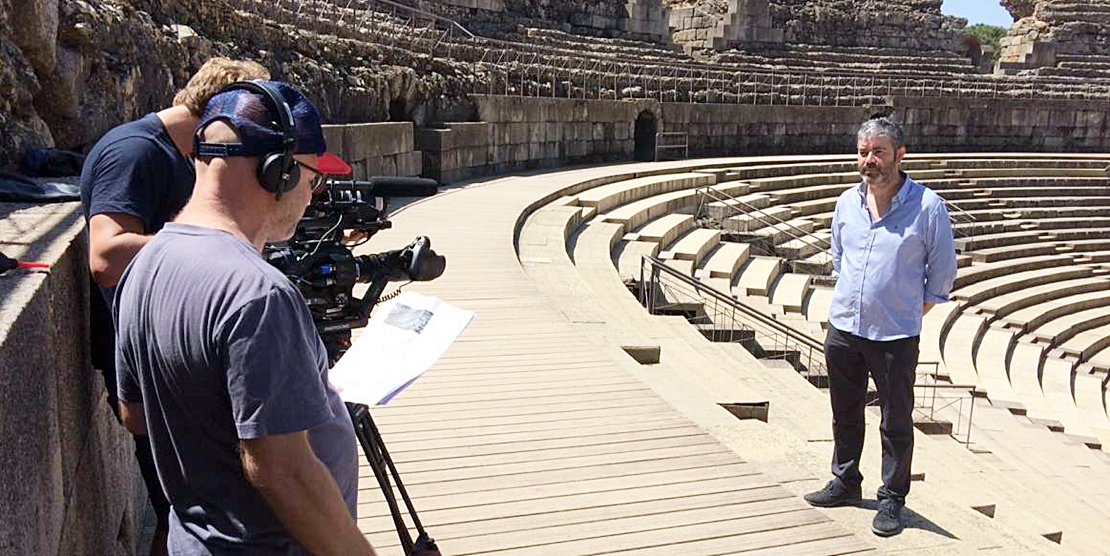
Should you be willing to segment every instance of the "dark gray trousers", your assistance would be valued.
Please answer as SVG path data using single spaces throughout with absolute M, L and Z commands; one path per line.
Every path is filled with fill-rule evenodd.
M 873 341 L 838 330 L 830 326 L 825 343 L 825 354 L 829 375 L 829 389 L 833 414 L 834 453 L 831 472 L 843 485 L 855 488 L 862 483 L 859 463 L 864 443 L 865 432 L 864 415 L 869 372 L 873 378 L 878 392 L 882 416 L 880 428 L 882 447 L 882 486 L 878 492 L 878 499 L 891 498 L 902 500 L 909 494 L 914 434 L 912 415 L 914 398 L 913 387 L 918 356 L 919 336 L 890 341 Z

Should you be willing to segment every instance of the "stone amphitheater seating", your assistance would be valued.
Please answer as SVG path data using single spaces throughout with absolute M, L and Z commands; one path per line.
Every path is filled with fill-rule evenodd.
M 776 52 L 754 53 L 732 51 L 715 55 L 713 59 L 716 63 L 733 65 L 754 69 L 804 72 L 809 71 L 848 74 L 853 73 L 882 76 L 967 75 L 975 74 L 979 72 L 967 59 L 941 55 L 924 55 L 878 49 L 822 48 L 808 46 L 803 48 L 794 48 Z
M 978 461 L 996 465 L 1015 476 L 1051 476 L 1053 488 L 1082 500 L 1087 519 L 1110 519 L 1110 490 L 1102 483 L 1110 477 L 1110 457 L 1095 448 L 1107 447 L 1106 374 L 1090 361 L 1110 358 L 1110 322 L 1103 307 L 1110 304 L 1110 272 L 1097 262 L 1108 242 L 1096 235 L 1110 228 L 1103 209 L 1108 193 L 1092 193 L 1106 185 L 1079 170 L 1106 164 L 1103 160 L 1081 161 L 977 158 L 938 160 L 939 154 L 907 160 L 911 175 L 924 173 L 942 196 L 979 191 L 988 180 L 996 192 L 1019 191 L 1023 194 L 1005 198 L 1010 206 L 990 206 L 985 199 L 969 196 L 957 201 L 979 218 L 984 235 L 965 238 L 954 302 L 935 307 L 925 318 L 921 360 L 937 362 L 937 378 L 975 386 L 988 397 L 976 408 L 972 435 Z M 813 225 L 810 237 L 827 231 L 827 220 L 812 217 L 829 213 L 838 194 L 851 185 L 850 162 L 826 161 L 814 164 L 790 162 L 790 171 L 768 164 L 696 168 L 696 163 L 681 165 L 671 173 L 712 176 L 711 184 L 658 192 L 639 186 L 621 187 L 622 183 L 643 183 L 635 176 L 598 187 L 605 194 L 579 191 L 536 213 L 557 210 L 556 237 L 544 243 L 553 249 L 567 249 L 565 269 L 572 268 L 584 287 L 609 300 L 620 300 L 621 309 L 607 318 L 647 319 L 625 285 L 640 278 L 640 258 L 645 254 L 670 256 L 667 264 L 698 277 L 705 283 L 819 339 L 832 292 L 812 276 L 793 272 L 783 257 L 761 255 L 755 245 L 730 241 L 720 231 L 701 229 L 695 217 L 698 187 L 728 188 L 767 215 L 796 216 L 802 213 Z M 1052 312 L 1054 307 L 1066 307 L 1065 314 L 1026 331 L 1008 321 L 1024 311 Z M 714 320 L 715 313 L 688 294 L 668 291 L 666 299 L 687 312 Z M 627 344 L 656 343 L 663 330 L 653 323 L 647 336 L 615 334 Z M 619 199 L 619 203 L 590 216 L 592 206 L 566 206 L 581 199 Z M 1041 521 L 1033 530 L 1051 531 L 1088 526 L 1069 518 L 1066 523 Z M 730 211 L 723 204 L 706 208 L 712 219 L 725 220 Z M 1070 190 L 1073 204 L 1055 200 L 1060 189 Z M 968 502 L 977 498 L 971 489 L 950 497 Z M 1055 167 L 1066 186 L 1050 187 Z M 1023 210 L 1020 220 L 1006 218 L 1005 211 Z M 753 235 L 762 228 L 749 219 L 746 231 Z M 1058 342 L 1035 340 L 1038 329 Z M 818 177 L 824 168 L 832 176 Z
M 494 38 L 465 36 L 461 33 L 444 34 L 429 27 L 413 27 L 409 20 L 371 5 L 344 5 L 323 0 L 302 1 L 282 0 L 262 11 L 251 0 L 232 0 L 233 6 L 279 25 L 291 25 L 345 38 L 365 58 L 417 66 L 431 66 L 451 75 L 455 61 L 473 64 L 482 80 L 471 85 L 490 93 L 551 95 L 563 97 L 612 99 L 649 96 L 666 101 L 724 102 L 827 105 L 881 105 L 887 96 L 920 90 L 938 94 L 1024 97 L 1034 94 L 1046 98 L 1088 98 L 1089 87 L 1067 78 L 1013 78 L 1002 84 L 990 76 L 975 75 L 965 59 L 943 55 L 908 60 L 904 53 L 883 50 L 815 49 L 806 54 L 801 50 L 787 50 L 771 58 L 731 54 L 717 62 L 695 61 L 669 46 L 631 40 L 584 37 L 551 30 L 520 28 L 518 32 Z M 638 86 L 650 82 L 653 87 Z
M 1072 369 L 1106 348 L 1097 335 L 1110 320 L 1094 313 L 1110 303 L 1110 280 L 1099 264 L 1110 259 L 1105 252 L 1110 241 L 1103 237 L 1110 227 L 1109 192 L 1102 160 L 1060 160 L 978 159 L 939 161 L 927 158 L 907 161 L 909 173 L 951 201 L 968 221 L 953 224 L 975 232 L 958 240 L 962 258 L 954 296 L 960 303 L 934 313 L 927 327 L 944 339 L 937 349 L 922 349 L 940 362 L 940 374 L 956 381 L 982 385 L 1003 407 L 1030 410 L 1045 421 L 1064 423 L 1073 435 L 1093 445 L 1091 428 L 1080 429 L 1075 416 L 1090 413 L 1095 395 L 1087 391 L 1084 412 L 1078 413 L 1075 395 L 1067 408 L 1059 409 L 1060 396 L 1026 398 L 1042 368 L 1039 364 L 1031 378 L 1013 376 L 1008 366 L 1017 344 L 1037 337 L 1038 346 L 1071 355 Z M 662 175 L 606 185 L 577 195 L 583 206 L 617 207 L 598 215 L 599 221 L 625 224 L 611 246 L 614 268 L 625 282 L 639 278 L 639 258 L 644 254 L 660 255 L 671 266 L 704 279 L 711 285 L 798 326 L 819 336 L 831 290 L 815 287 L 812 276 L 794 273 L 784 257 L 762 255 L 747 245 L 721 241 L 721 232 L 697 228 L 693 215 L 696 189 L 716 180 L 714 187 L 736 197 L 706 204 L 706 215 L 720 222 L 721 230 L 766 239 L 771 245 L 796 258 L 822 253 L 836 197 L 856 181 L 849 162 L 707 168 L 681 175 L 700 184 L 673 182 L 660 194 L 644 183 L 666 183 Z M 746 213 L 734 214 L 737 206 L 746 207 Z

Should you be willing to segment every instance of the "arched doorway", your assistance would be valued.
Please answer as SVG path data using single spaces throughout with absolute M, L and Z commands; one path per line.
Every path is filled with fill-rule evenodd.
M 656 143 L 658 127 L 657 121 L 653 112 L 649 110 L 644 110 L 638 116 L 635 123 L 634 138 L 635 143 L 634 152 L 634 160 L 639 161 L 654 161 L 656 157 Z

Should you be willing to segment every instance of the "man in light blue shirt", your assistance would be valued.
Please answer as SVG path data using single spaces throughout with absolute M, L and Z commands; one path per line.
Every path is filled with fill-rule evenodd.
M 882 487 L 878 490 L 879 510 L 871 528 L 876 535 L 889 536 L 902 532 L 901 512 L 909 491 L 913 441 L 913 390 L 922 317 L 934 304 L 947 302 L 957 269 L 952 229 L 943 199 L 899 170 L 906 152 L 904 135 L 899 125 L 886 117 L 869 120 L 861 126 L 857 138 L 859 171 L 863 179 L 860 185 L 843 193 L 837 203 L 832 224 L 831 250 L 837 281 L 830 310 L 825 351 L 833 413 L 834 451 L 832 466 L 833 479 L 821 490 L 805 495 L 810 504 L 825 507 L 857 504 L 860 500 L 862 477 L 858 467 L 865 435 L 864 414 L 869 372 L 875 382 L 882 411 Z

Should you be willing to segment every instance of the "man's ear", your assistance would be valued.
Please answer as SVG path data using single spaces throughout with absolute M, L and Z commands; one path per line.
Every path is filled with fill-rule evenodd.
M 896 162 L 901 162 L 904 158 L 907 152 L 905 146 L 902 146 L 898 148 L 896 155 Z

